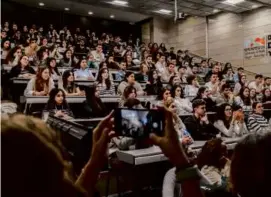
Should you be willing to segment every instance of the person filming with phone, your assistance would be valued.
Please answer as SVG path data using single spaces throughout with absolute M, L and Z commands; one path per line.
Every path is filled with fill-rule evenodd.
M 216 137 L 217 132 L 218 133 L 215 127 L 210 122 L 208 119 L 206 112 L 206 103 L 205 101 L 201 99 L 196 99 L 198 100 L 194 100 L 192 104 L 193 111 L 193 115 L 185 119 L 184 123 L 187 129 L 191 134 L 192 138 L 195 140 L 208 140 L 214 137 Z

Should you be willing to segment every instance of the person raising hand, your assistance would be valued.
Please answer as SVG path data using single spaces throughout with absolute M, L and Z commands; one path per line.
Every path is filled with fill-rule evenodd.
M 159 146 L 164 154 L 167 156 L 170 161 L 176 168 L 176 172 L 177 182 L 180 182 L 183 194 L 184 197 L 204 197 L 201 191 L 199 182 L 200 178 L 199 172 L 197 168 L 192 166 L 189 161 L 178 138 L 177 132 L 174 127 L 173 118 L 174 120 L 174 114 L 167 108 L 163 108 L 165 115 L 165 123 L 164 136 L 160 137 L 153 133 L 150 134 L 150 138 L 153 144 Z

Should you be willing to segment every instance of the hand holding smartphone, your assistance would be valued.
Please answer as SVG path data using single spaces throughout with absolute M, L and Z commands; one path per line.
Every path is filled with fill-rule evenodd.
M 121 136 L 130 137 L 136 139 L 148 138 L 150 133 L 154 133 L 159 136 L 163 136 L 164 122 L 164 115 L 163 111 L 158 110 L 138 109 L 119 108 L 115 112 L 115 130 L 117 135 Z

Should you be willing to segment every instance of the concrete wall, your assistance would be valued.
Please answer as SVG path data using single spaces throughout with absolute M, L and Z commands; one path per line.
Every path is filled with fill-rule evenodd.
M 216 60 L 224 62 L 230 61 L 235 66 L 244 66 L 246 70 L 256 73 L 262 73 L 271 77 L 271 57 L 258 58 L 247 60 L 244 59 L 244 41 L 248 38 L 252 38 L 255 36 L 259 36 L 271 34 L 271 8 L 261 8 L 253 11 L 247 12 L 240 14 L 226 13 L 222 13 L 208 17 L 208 22 L 205 18 L 197 17 L 190 17 L 185 20 L 174 23 L 171 19 L 166 22 L 168 24 L 165 28 L 165 22 L 161 25 L 157 20 L 153 27 L 158 31 L 154 31 L 154 42 L 158 42 L 162 41 L 166 43 L 168 47 L 172 46 L 178 49 L 188 49 L 193 52 L 202 56 L 211 57 Z M 156 32 L 160 32 L 156 35 L 155 34 Z M 154 26 L 158 25 L 157 28 Z
M 179 21 L 175 22 L 171 21 L 168 23 L 170 24 L 168 34 L 168 38 L 167 42 L 168 46 L 172 46 L 176 49 L 189 49 L 189 50 L 202 56 L 206 56 L 206 19 L 204 18 L 199 18 L 191 17 L 186 20 L 181 22 Z

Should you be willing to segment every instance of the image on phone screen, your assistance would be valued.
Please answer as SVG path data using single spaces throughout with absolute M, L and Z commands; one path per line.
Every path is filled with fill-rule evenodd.
M 155 133 L 159 135 L 161 135 L 163 130 L 163 121 L 161 113 L 160 113 L 156 110 L 149 110 L 129 109 L 119 109 L 115 112 L 116 114 L 115 121 L 116 131 L 117 129 L 119 135 L 121 136 L 125 136 L 135 138 L 143 138 L 148 137 L 150 133 Z

